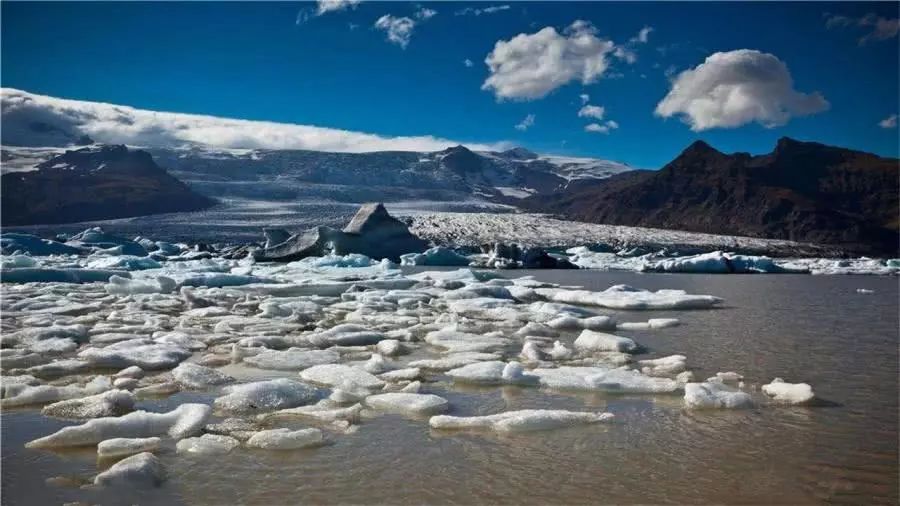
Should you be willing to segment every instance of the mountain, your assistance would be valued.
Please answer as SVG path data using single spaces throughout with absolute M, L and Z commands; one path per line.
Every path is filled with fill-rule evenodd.
M 176 176 L 209 195 L 282 198 L 287 199 L 310 192 L 310 185 L 326 185 L 326 196 L 340 200 L 372 200 L 367 194 L 375 192 L 382 197 L 374 200 L 407 200 L 417 198 L 440 200 L 457 200 L 461 198 L 471 198 L 510 203 L 533 194 L 543 194 L 564 189 L 574 180 L 593 180 L 630 170 L 628 166 L 620 163 L 587 158 L 567 158 L 537 155 L 521 148 L 500 152 L 472 151 L 462 145 L 435 152 L 398 152 L 340 153 L 298 150 L 215 150 L 197 147 L 178 149 L 150 149 L 154 156 Z
M 757 156 L 746 153 L 723 154 L 701 140 L 694 143 L 659 171 L 634 171 L 614 176 L 602 181 L 570 188 L 548 196 L 527 199 L 522 203 L 525 208 L 561 214 L 571 219 L 600 223 L 673 229 L 719 234 L 740 235 L 829 244 L 860 253 L 897 255 L 900 238 L 898 234 L 898 160 L 853 150 L 782 138 L 771 153 Z
M 77 222 L 82 221 L 120 218 L 170 212 L 199 210 L 212 206 L 216 201 L 199 194 L 158 166 L 147 151 L 129 149 L 124 146 L 97 146 L 62 152 L 42 162 L 24 157 L 29 163 L 22 163 L 22 157 L 6 149 L 2 152 L 4 165 L 11 164 L 16 170 L 2 174 L 2 222 L 4 226 Z M 47 157 L 51 152 L 47 150 L 28 150 L 27 154 Z

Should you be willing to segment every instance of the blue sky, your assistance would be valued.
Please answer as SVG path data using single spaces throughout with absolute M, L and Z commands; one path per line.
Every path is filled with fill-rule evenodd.
M 304 124 L 392 136 L 428 135 L 465 142 L 510 142 L 541 152 L 608 158 L 651 169 L 665 164 L 693 140 L 702 139 L 725 151 L 768 152 L 781 135 L 898 156 L 897 129 L 878 126 L 898 111 L 897 3 L 545 3 L 367 2 L 315 16 L 316 3 L 2 3 L 2 85 L 42 95 L 127 105 L 145 109 Z M 539 96 L 506 95 L 497 87 L 482 89 L 492 73 L 485 61 L 497 43 L 524 33 L 523 46 L 545 27 L 554 27 L 554 40 L 569 41 L 581 35 L 609 50 L 603 71 L 586 80 L 577 60 L 575 76 L 547 91 L 537 82 Z M 654 113 L 681 71 L 694 70 L 715 52 L 735 56 L 738 49 L 756 50 L 748 61 L 763 74 L 780 61 L 794 82 L 785 91 L 768 83 L 732 88 L 741 100 L 772 100 L 771 93 L 780 96 L 788 112 L 774 120 L 753 103 L 742 113 L 704 113 L 708 80 L 735 74 L 728 58 L 720 73 L 685 80 L 667 118 Z M 382 25 L 407 16 L 415 24 L 404 47 L 375 24 L 383 15 L 390 15 Z M 578 117 L 584 104 L 604 107 L 602 118 L 587 116 Z M 520 74 L 512 73 L 501 82 L 515 89 Z M 514 128 L 530 114 L 534 120 L 527 129 Z M 508 5 L 493 12 L 459 11 Z M 643 27 L 651 27 L 644 43 L 637 37 Z M 697 131 L 683 121 L 691 110 Z M 630 54 L 616 57 L 613 48 Z M 577 19 L 589 24 L 572 27 Z

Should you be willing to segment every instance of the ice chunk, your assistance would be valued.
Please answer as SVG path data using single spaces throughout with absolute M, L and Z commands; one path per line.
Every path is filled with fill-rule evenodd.
M 300 372 L 300 376 L 303 380 L 319 384 L 331 386 L 339 386 L 345 382 L 349 382 L 360 387 L 368 389 L 383 388 L 384 382 L 368 372 L 358 368 L 340 364 L 324 364 L 314 366 L 306 369 Z
M 165 478 L 164 470 L 158 458 L 151 453 L 145 452 L 123 459 L 95 477 L 94 484 L 101 486 L 144 487 L 158 486 Z
M 77 255 L 81 253 L 81 249 L 28 234 L 18 233 L 3 233 L 0 237 L 0 246 L 4 254 L 19 252 L 28 254 L 32 256 L 65 255 Z
M 384 356 L 392 357 L 401 354 L 404 350 L 402 345 L 399 340 L 393 339 L 388 339 L 378 342 L 375 348 L 378 353 Z
M 180 454 L 218 455 L 228 453 L 241 444 L 236 438 L 223 435 L 205 434 L 199 437 L 186 438 L 177 442 L 176 447 L 176 452 Z
M 159 449 L 161 441 L 159 437 L 151 437 L 147 438 L 114 438 L 105 440 L 98 443 L 97 448 L 98 458 L 113 458 L 122 457 L 144 452 L 153 452 Z
M 214 405 L 218 410 L 237 413 L 256 412 L 289 408 L 311 403 L 318 399 L 319 395 L 317 389 L 296 381 L 285 378 L 228 386 L 224 388 L 225 395 L 214 400 Z
M 520 336 L 529 336 L 552 337 L 557 337 L 559 334 L 551 328 L 545 325 L 535 322 L 530 322 L 525 325 L 515 332 L 515 335 Z
M 184 362 L 172 370 L 172 374 L 176 381 L 182 385 L 189 388 L 202 389 L 215 385 L 219 385 L 233 382 L 234 378 L 215 369 L 191 363 Z
M 276 411 L 267 416 L 273 417 L 280 416 L 293 416 L 309 418 L 325 422 L 343 420 L 352 422 L 358 420 L 360 414 L 363 408 L 361 404 L 355 404 L 349 407 L 336 407 L 332 400 L 324 400 L 314 405 L 305 406 Z
M 523 367 L 516 362 L 490 361 L 470 364 L 451 370 L 445 373 L 455 381 L 464 383 L 487 384 L 522 384 L 537 383 L 538 378 L 532 375 L 524 373 Z
M 308 341 L 315 346 L 323 347 L 338 346 L 347 346 L 370 345 L 375 344 L 387 337 L 383 334 L 369 329 L 363 326 L 354 324 L 341 324 L 324 331 L 318 332 L 305 336 Z
M 505 338 L 467 333 L 451 329 L 446 329 L 429 332 L 424 339 L 428 344 L 446 349 L 448 353 L 493 351 L 504 347 L 510 342 Z
M 261 369 L 280 370 L 286 370 L 288 371 L 305 369 L 317 365 L 340 362 L 340 356 L 337 351 L 329 350 L 307 350 L 293 349 L 285 351 L 265 351 L 254 356 L 244 358 L 243 361 L 250 365 Z
M 195 274 L 185 278 L 181 281 L 182 286 L 197 287 L 205 286 L 208 287 L 227 287 L 266 283 L 275 283 L 276 281 L 272 279 L 259 277 L 251 275 L 245 275 L 211 272 L 213 273 L 205 273 Z
M 13 255 L 11 256 L 3 256 L 0 260 L 0 267 L 5 268 L 12 268 L 35 267 L 39 266 L 38 262 L 32 257 L 24 255 Z
M 758 256 L 736 255 L 719 251 L 709 253 L 665 259 L 646 263 L 643 267 L 642 271 L 663 272 L 694 273 L 809 273 L 809 269 L 800 266 L 778 265 L 770 257 Z
M 562 390 L 594 390 L 615 393 L 666 393 L 673 392 L 679 389 L 680 385 L 672 379 L 651 377 L 644 375 L 637 371 L 621 369 L 610 369 L 602 367 L 578 367 L 565 366 L 551 369 L 541 368 L 533 369 L 529 373 L 539 377 L 541 385 L 550 388 Z
M 703 309 L 712 307 L 721 303 L 721 298 L 708 295 L 691 295 L 682 290 L 660 290 L 655 292 L 637 289 L 626 285 L 615 285 L 601 292 L 593 292 L 585 290 L 547 289 L 538 289 L 538 292 L 548 297 L 552 300 L 565 303 L 591 305 L 615 309 L 641 310 L 654 309 Z
M 577 329 L 600 330 L 612 330 L 616 328 L 616 323 L 614 319 L 608 316 L 596 316 L 584 318 L 579 318 L 571 316 L 562 315 L 546 323 L 546 325 L 554 329 Z
M 683 355 L 672 355 L 655 359 L 650 359 L 638 361 L 639 365 L 643 374 L 650 376 L 656 376 L 673 377 L 685 371 L 687 367 L 687 357 Z
M 154 413 L 143 411 L 138 411 L 119 417 L 110 417 L 94 419 L 80 425 L 65 427 L 50 435 L 31 441 L 25 445 L 29 448 L 47 448 L 73 446 L 92 445 L 111 438 L 143 438 L 167 434 L 174 439 L 188 437 L 200 431 L 211 413 L 211 408 L 205 404 L 181 404 L 168 413 Z
M 131 271 L 150 269 L 158 269 L 162 267 L 160 263 L 149 257 L 142 257 L 126 255 L 120 256 L 94 257 L 87 263 L 87 268 L 98 269 L 117 269 Z
M 116 343 L 102 348 L 88 348 L 78 353 L 78 357 L 89 362 L 95 366 L 119 369 L 134 365 L 138 366 L 145 370 L 158 370 L 172 368 L 192 355 L 190 351 L 178 346 L 167 344 L 148 344 L 143 340 L 131 340 Z
M 420 414 L 424 415 L 437 413 L 445 411 L 448 407 L 448 401 L 440 396 L 429 394 L 394 392 L 369 396 L 365 400 L 365 404 L 369 407 L 380 411 L 389 413 L 412 414 Z
M 363 369 L 372 374 L 379 374 L 390 370 L 392 367 L 383 356 L 375 352 L 363 365 Z
M 460 255 L 453 250 L 448 248 L 438 246 L 429 249 L 421 253 L 411 253 L 400 255 L 401 265 L 404 266 L 469 266 L 469 260 L 466 256 Z
M 574 352 L 568 348 L 561 342 L 557 340 L 554 343 L 552 348 L 549 353 L 551 359 L 556 360 L 565 360 L 571 358 Z
M 144 370 L 137 366 L 130 366 L 126 368 L 121 370 L 114 375 L 115 378 L 133 378 L 138 379 L 143 378 L 145 374 Z
M 113 276 L 127 278 L 131 276 L 127 271 L 119 270 L 86 269 L 81 268 L 2 268 L 0 272 L 0 277 L 4 283 L 69 283 L 78 284 L 85 283 L 106 282 Z
M 46 416 L 61 418 L 74 419 L 110 417 L 119 416 L 131 411 L 134 406 L 134 398 L 131 393 L 123 390 L 111 390 L 102 393 L 82 398 L 64 400 L 45 406 L 41 413 Z
M 753 406 L 752 398 L 749 394 L 720 382 L 706 382 L 702 383 L 688 383 L 683 386 L 685 391 L 684 400 L 685 406 L 689 408 L 749 408 Z
M 295 431 L 285 428 L 266 430 L 258 432 L 249 438 L 246 444 L 249 447 L 271 450 L 291 450 L 318 446 L 324 444 L 324 439 L 321 430 L 314 428 L 304 429 Z
M 579 336 L 574 342 L 574 347 L 580 350 L 589 352 L 608 351 L 627 352 L 629 353 L 637 351 L 638 345 L 630 338 L 588 330 L 583 330 Z
M 0 404 L 4 408 L 49 403 L 67 399 L 79 398 L 99 393 L 109 389 L 112 385 L 108 378 L 99 377 L 84 387 L 75 385 L 57 386 L 52 385 L 4 384 L 4 396 Z
M 416 367 L 411 368 L 407 368 L 390 371 L 380 374 L 379 378 L 385 381 L 395 382 L 398 381 L 409 381 L 417 379 L 421 377 L 421 369 Z
M 104 287 L 107 293 L 115 295 L 149 294 L 158 293 L 172 293 L 178 284 L 173 279 L 163 276 L 157 276 L 155 280 L 136 280 L 113 275 L 109 280 L 108 284 Z
M 608 413 L 577 412 L 562 410 L 541 410 L 537 409 L 513 411 L 484 416 L 459 417 L 442 415 L 432 417 L 428 422 L 431 427 L 437 429 L 486 429 L 501 432 L 521 432 L 557 429 L 576 425 L 602 422 L 611 420 L 615 415 Z
M 501 357 L 493 353 L 471 352 L 463 352 L 461 353 L 452 353 L 439 359 L 426 359 L 413 361 L 408 364 L 411 367 L 434 370 L 448 370 L 483 361 L 496 360 Z
M 770 383 L 762 386 L 762 391 L 767 395 L 773 398 L 775 401 L 788 404 L 807 404 L 815 398 L 812 388 L 808 383 L 798 383 L 794 384 L 785 382 L 780 378 L 776 378 Z

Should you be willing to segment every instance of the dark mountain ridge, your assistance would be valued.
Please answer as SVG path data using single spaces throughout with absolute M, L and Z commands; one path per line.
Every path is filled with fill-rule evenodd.
M 561 214 L 571 219 L 608 224 L 655 227 L 708 233 L 751 236 L 830 244 L 854 253 L 897 255 L 900 238 L 898 234 L 898 183 L 898 160 L 858 151 L 782 137 L 771 153 L 754 156 L 747 153 L 724 154 L 701 140 L 693 143 L 671 162 L 658 171 L 633 171 L 538 198 L 525 199 L 524 208 Z
M 120 146 L 97 146 L 68 151 L 36 165 L 33 170 L 2 174 L 2 222 L 3 226 L 62 223 L 121 218 L 169 212 L 201 210 L 215 204 L 214 200 L 196 193 L 156 164 L 149 153 Z

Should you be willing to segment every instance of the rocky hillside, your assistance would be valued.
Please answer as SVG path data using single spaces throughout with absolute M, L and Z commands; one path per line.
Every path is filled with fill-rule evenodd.
M 161 213 L 199 210 L 212 206 L 215 201 L 196 192 L 158 166 L 149 153 L 120 146 L 97 146 L 68 151 L 35 165 L 31 169 L 2 174 L 2 222 L 4 226 L 79 222 L 91 220 L 111 219 Z
M 896 255 L 898 251 L 898 160 L 858 151 L 782 138 L 771 153 L 757 156 L 745 153 L 723 154 L 702 141 L 697 141 L 659 171 L 634 171 L 557 193 L 550 197 L 526 199 L 525 206 L 532 209 L 557 213 L 573 219 L 598 223 L 662 228 L 719 234 L 740 235 L 829 244 L 851 251 L 871 254 Z

